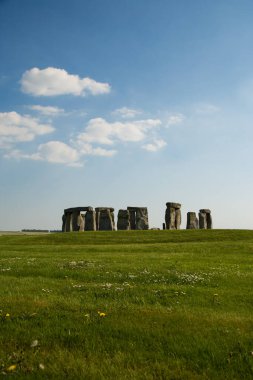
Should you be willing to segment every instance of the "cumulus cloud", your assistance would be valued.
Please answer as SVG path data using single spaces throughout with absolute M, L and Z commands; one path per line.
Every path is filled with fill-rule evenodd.
M 62 142 L 58 141 L 51 141 L 44 144 L 41 144 L 38 148 L 38 157 L 40 157 L 40 159 L 45 160 L 52 163 L 56 163 L 71 164 L 76 163 L 79 161 L 79 157 L 80 157 L 77 150 Z
M 179 124 L 183 122 L 184 118 L 184 115 L 180 113 L 176 114 L 173 114 L 168 117 L 167 124 L 168 126 L 173 125 Z
M 97 156 L 110 157 L 114 156 L 118 152 L 115 150 L 107 150 L 100 147 L 93 148 L 93 145 L 80 143 L 72 146 L 63 142 L 59 141 L 51 141 L 39 145 L 37 150 L 35 153 L 29 154 L 16 149 L 13 149 L 7 152 L 4 156 L 6 158 L 19 160 L 22 159 L 26 159 L 38 161 L 42 161 L 55 164 L 62 164 L 73 167 L 83 167 L 83 162 L 82 160 L 84 156 Z
M 50 117 L 57 116 L 64 113 L 64 109 L 58 108 L 59 107 L 48 106 L 34 105 L 30 105 L 32 106 L 27 106 L 27 108 L 32 109 L 30 110 L 36 111 L 41 114 L 47 116 L 52 116 Z
M 0 147 L 6 147 L 13 144 L 19 142 L 23 142 L 32 141 L 36 136 L 40 135 L 44 135 L 53 132 L 54 128 L 50 124 L 46 124 L 42 123 L 36 118 L 34 118 L 28 115 L 20 115 L 19 113 L 12 111 L 14 112 L 8 112 L 0 113 Z
M 111 113 L 116 116 L 120 116 L 125 119 L 128 119 L 133 118 L 141 114 L 142 112 L 142 111 L 125 107 L 123 107 L 121 108 L 117 109 Z
M 79 152 L 75 149 L 64 143 L 60 141 L 50 141 L 44 144 L 40 144 L 38 148 L 36 153 L 31 154 L 27 154 L 22 152 L 18 150 L 13 150 L 4 155 L 6 158 L 25 159 L 29 159 L 39 161 L 45 161 L 50 163 L 65 164 L 69 166 L 82 166 L 82 164 L 79 160 L 80 156 Z
M 141 147 L 149 152 L 155 152 L 166 146 L 167 144 L 164 140 L 160 139 L 157 139 L 155 140 L 151 143 L 146 144 Z
M 116 150 L 105 149 L 100 147 L 93 147 L 91 144 L 83 142 L 82 140 L 78 139 L 77 140 L 75 143 L 76 143 L 78 147 L 78 151 L 79 151 L 81 155 L 86 155 L 99 156 L 110 157 L 114 156 L 117 152 Z
M 158 119 L 151 119 L 141 120 L 129 122 L 113 122 L 111 123 L 102 118 L 94 118 L 89 121 L 87 126 L 84 132 L 78 135 L 78 140 L 87 143 L 94 143 L 107 145 L 111 145 L 115 143 L 115 141 L 133 142 L 137 142 L 141 141 L 145 139 L 149 130 L 159 126 L 162 122 Z
M 89 94 L 94 95 L 104 94 L 110 92 L 110 84 L 98 82 L 88 77 L 81 78 L 77 75 L 69 74 L 66 70 L 52 67 L 41 69 L 35 67 L 23 73 L 21 80 L 21 88 L 24 93 L 30 94 L 36 96 L 51 96 L 71 94 L 77 96 L 85 95 Z

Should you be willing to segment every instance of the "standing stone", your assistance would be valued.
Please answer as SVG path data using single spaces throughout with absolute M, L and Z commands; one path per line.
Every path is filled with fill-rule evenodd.
M 130 213 L 130 226 L 131 230 L 135 230 L 136 228 L 136 208 L 134 207 L 127 207 L 127 209 Z
M 94 211 L 87 211 L 85 215 L 85 231 L 95 231 L 96 229 L 96 212 Z
M 72 230 L 72 213 L 68 212 L 66 215 L 66 224 L 65 231 L 67 232 L 71 232 Z
M 73 212 L 72 213 L 72 231 L 82 231 L 84 230 L 84 226 L 83 219 L 81 215 L 80 211 L 75 211 Z
M 179 230 L 180 229 L 181 221 L 181 211 L 179 208 L 175 210 L 175 228 Z
M 199 212 L 199 228 L 204 229 L 211 229 L 213 228 L 212 223 L 212 218 L 210 209 L 200 209 Z
M 149 228 L 148 219 L 148 212 L 147 207 L 130 207 L 130 206 L 126 208 L 129 211 L 130 215 L 130 226 L 131 230 L 146 230 Z
M 169 207 L 167 207 L 165 215 L 166 229 L 175 229 L 175 222 L 176 212 L 175 208 Z
M 213 228 L 212 223 L 212 218 L 211 213 L 206 214 L 207 216 L 207 229 L 212 229 Z
M 109 209 L 104 209 L 100 211 L 99 226 L 99 230 L 102 231 L 111 231 L 115 228 L 113 228 L 113 223 L 110 211 Z
M 196 213 L 194 212 L 188 212 L 187 215 L 187 227 L 185 228 L 190 229 L 197 229 L 198 227 L 198 220 L 196 216 Z
M 146 207 L 141 207 L 136 209 L 136 229 L 139 230 L 147 230 L 149 229 L 148 218 L 148 211 Z
M 78 207 L 68 208 L 64 210 L 64 214 L 62 218 L 63 223 L 62 226 L 62 231 L 64 232 L 79 231 L 84 231 L 84 215 L 80 212 L 85 211 L 91 211 L 94 209 L 90 206 L 84 206 L 86 207 L 80 206 L 82 207 Z
M 62 232 L 65 232 L 66 230 L 66 217 L 65 212 L 62 217 Z
M 118 212 L 117 230 L 130 230 L 130 212 L 127 210 L 120 209 Z
M 201 212 L 199 212 L 199 229 L 207 229 L 207 221 L 206 214 Z
M 114 211 L 110 211 L 112 221 L 113 229 L 114 231 L 115 229 L 115 222 Z
M 108 230 L 115 230 L 114 215 L 114 208 L 108 207 L 97 207 L 96 209 L 95 207 L 96 213 L 96 226 L 97 230 L 103 230 L 101 231 Z
M 100 215 L 100 211 L 96 211 L 98 210 L 94 211 L 96 212 L 96 230 L 99 230 L 99 225 Z
M 173 202 L 167 202 L 166 204 L 167 208 L 165 214 L 165 219 L 166 229 L 180 229 L 181 221 L 181 204 Z

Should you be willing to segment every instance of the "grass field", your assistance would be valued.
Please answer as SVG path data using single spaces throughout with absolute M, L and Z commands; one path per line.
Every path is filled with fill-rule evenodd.
M 183 231 L 138 231 L 96 232 L 38 235 L 5 235 L 0 237 L 0 377 L 18 379 L 225 379 L 253 379 L 253 231 L 221 230 Z

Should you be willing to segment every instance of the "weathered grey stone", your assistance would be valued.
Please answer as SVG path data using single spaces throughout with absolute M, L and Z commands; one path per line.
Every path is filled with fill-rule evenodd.
M 205 213 L 199 212 L 199 229 L 207 229 L 207 214 Z
M 127 209 L 130 213 L 130 229 L 133 230 L 137 230 L 135 229 L 141 230 L 145 230 L 149 228 L 148 221 L 148 212 L 147 207 L 136 207 L 128 206 Z
M 109 210 L 110 212 L 114 212 L 114 208 L 110 207 L 97 207 L 96 206 L 95 211 L 98 212 L 106 210 Z
M 111 216 L 113 228 L 114 231 L 115 229 L 115 222 L 114 211 L 111 211 Z
M 67 215 L 63 214 L 62 219 L 62 232 L 65 232 L 66 226 L 66 216 Z
M 210 209 L 200 209 L 199 212 L 199 228 L 202 229 L 211 229 L 213 228 L 212 223 L 212 218 Z
M 85 206 L 83 207 L 77 207 L 65 209 L 64 211 L 65 215 L 66 213 L 81 212 L 92 211 L 93 209 L 93 207 L 89 206 Z
M 207 223 L 207 229 L 212 229 L 213 228 L 212 223 L 212 218 L 211 213 L 207 213 L 206 215 Z
M 165 214 L 165 217 L 166 229 L 176 229 L 176 209 L 172 207 L 167 207 Z
M 181 211 L 179 208 L 175 210 L 175 227 L 176 229 L 180 229 L 181 221 Z
M 118 230 L 130 230 L 130 212 L 127 210 L 120 209 L 118 212 L 117 229 Z
M 110 209 L 104 209 L 100 211 L 99 220 L 99 230 L 101 231 L 105 231 L 114 230 L 113 221 L 111 216 Z
M 72 213 L 68 213 L 64 214 L 66 215 L 66 221 L 65 228 L 65 232 L 71 232 L 72 230 Z
M 187 224 L 186 228 L 189 229 L 197 229 L 198 227 L 198 220 L 196 216 L 196 213 L 194 212 L 188 212 L 187 215 Z
M 94 211 L 87 211 L 85 215 L 85 231 L 95 231 L 96 229 L 96 212 Z
M 80 213 L 79 211 L 75 211 L 73 212 L 72 213 L 72 231 L 79 231 L 80 226 L 79 225 L 80 220 L 79 215 L 80 217 Z
M 167 202 L 166 204 L 167 208 L 165 214 L 165 221 L 166 229 L 180 229 L 181 221 L 181 205 L 180 203 L 172 202 Z
M 148 218 L 148 211 L 146 207 L 141 207 L 136 209 L 136 230 L 147 230 L 149 229 Z
M 166 205 L 168 208 L 172 208 L 179 209 L 181 208 L 181 204 L 173 202 L 167 202 Z
M 130 216 L 130 228 L 131 230 L 135 230 L 136 228 L 136 207 L 127 207 L 128 212 L 129 210 Z

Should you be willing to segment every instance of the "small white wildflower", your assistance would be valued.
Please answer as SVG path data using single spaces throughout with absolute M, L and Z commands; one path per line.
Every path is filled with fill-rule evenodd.
M 38 345 L 38 340 L 34 340 L 34 342 L 33 340 L 30 346 L 32 348 L 39 346 Z

